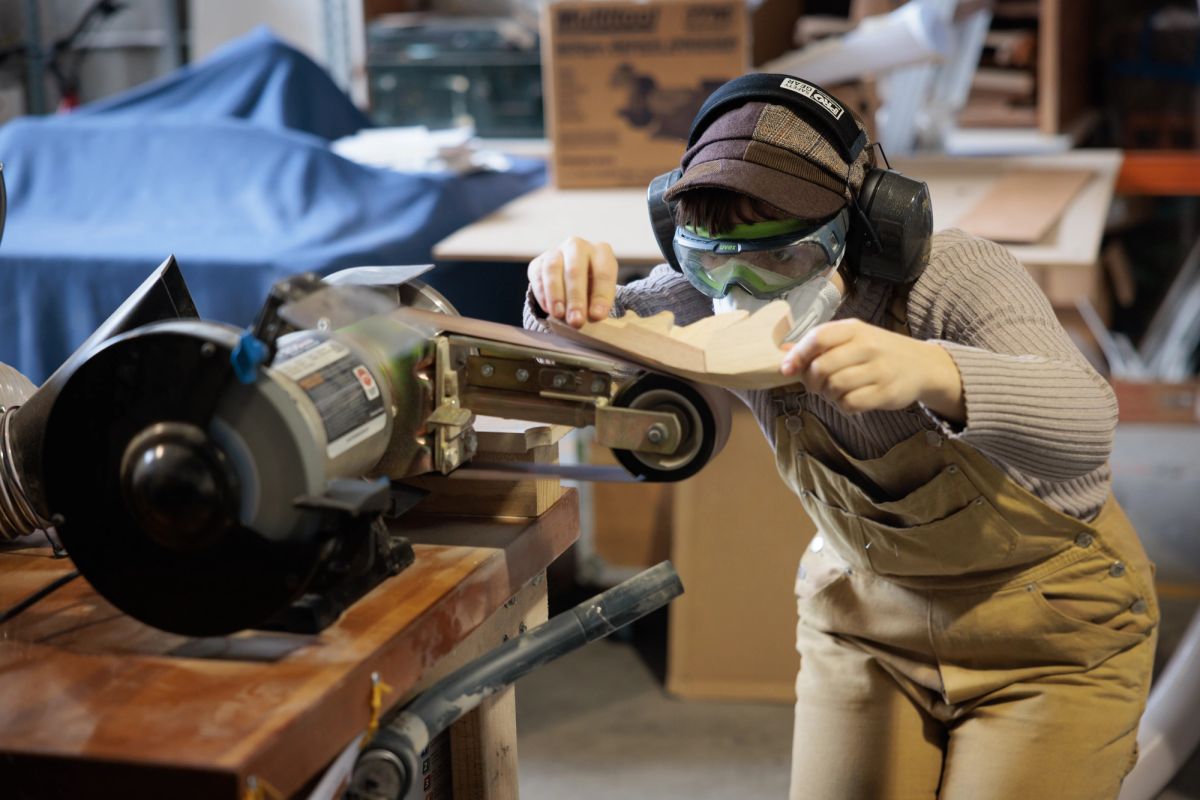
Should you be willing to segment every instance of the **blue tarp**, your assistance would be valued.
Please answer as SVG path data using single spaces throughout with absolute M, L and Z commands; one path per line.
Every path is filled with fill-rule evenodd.
M 399 173 L 357 165 L 329 151 L 327 138 L 350 134 L 367 122 L 319 68 L 266 32 L 255 32 L 202 63 L 157 82 L 66 116 L 18 119 L 0 128 L 0 153 L 9 187 L 9 219 L 0 253 L 0 359 L 40 383 L 166 255 L 176 255 L 203 316 L 248 325 L 273 281 L 307 269 L 326 273 L 352 265 L 427 263 L 434 242 L 545 181 L 544 164 L 534 160 L 516 160 L 510 173 L 465 175 Z

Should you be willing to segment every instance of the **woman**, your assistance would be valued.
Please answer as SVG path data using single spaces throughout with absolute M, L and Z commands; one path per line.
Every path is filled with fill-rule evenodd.
M 775 449 L 780 475 L 798 494 L 819 529 L 797 572 L 799 653 L 791 796 L 808 800 L 855 798 L 1080 798 L 1112 798 L 1136 759 L 1136 730 L 1148 690 L 1158 619 L 1151 565 L 1111 492 L 1108 460 L 1116 418 L 1114 393 L 1074 348 L 1026 270 L 1002 247 L 955 230 L 934 234 L 924 269 L 904 283 L 863 276 L 844 246 L 865 174 L 874 165 L 868 147 L 850 159 L 790 105 L 750 99 L 725 111 L 698 134 L 682 159 L 682 176 L 665 196 L 676 203 L 675 259 L 681 269 L 660 265 L 644 280 L 618 287 L 612 248 L 574 238 L 530 263 L 526 324 L 537 328 L 547 313 L 576 326 L 612 313 L 673 311 L 678 324 L 783 297 L 801 322 L 779 364 L 796 385 L 743 395 Z

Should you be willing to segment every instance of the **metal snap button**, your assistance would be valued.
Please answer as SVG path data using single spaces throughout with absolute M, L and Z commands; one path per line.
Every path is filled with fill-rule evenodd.
M 1126 568 L 1124 564 L 1120 561 L 1116 561 L 1110 566 L 1109 573 L 1112 577 L 1119 578 L 1125 574 Z
M 930 430 L 925 432 L 925 439 L 928 444 L 933 447 L 940 447 L 943 441 L 941 436 L 935 431 Z
M 1086 548 L 1091 546 L 1095 538 L 1090 534 L 1086 532 L 1081 532 L 1075 538 L 1075 544 L 1080 547 Z
M 824 546 L 824 541 L 822 536 L 818 535 L 811 540 L 810 548 L 813 553 L 820 553 Z
M 1131 604 L 1130 609 L 1133 613 L 1140 614 L 1145 613 L 1148 607 L 1146 602 L 1143 598 L 1139 598 Z
M 959 470 L 958 466 L 954 464 L 950 464 L 947 468 L 947 472 L 951 474 L 957 474 Z
M 803 429 L 803 420 L 797 416 L 789 416 L 785 422 L 785 426 L 789 432 L 796 433 Z

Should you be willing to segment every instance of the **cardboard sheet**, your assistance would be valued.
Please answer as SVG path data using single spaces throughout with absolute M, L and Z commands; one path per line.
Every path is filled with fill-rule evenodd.
M 1093 171 L 1077 170 L 1017 170 L 1000 177 L 985 195 L 957 221 L 957 226 L 973 234 L 996 241 L 1029 244 L 1040 242 L 1061 217 L 1072 199 L 1094 175 Z

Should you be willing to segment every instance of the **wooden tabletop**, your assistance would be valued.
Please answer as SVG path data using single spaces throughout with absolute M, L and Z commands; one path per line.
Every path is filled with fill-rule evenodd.
M 190 639 L 152 629 L 115 610 L 79 578 L 0 627 L 0 779 L 4 798 L 97 796 L 196 798 L 242 798 L 247 779 L 252 775 L 287 796 L 299 790 L 366 728 L 371 716 L 372 671 L 393 689 L 384 699 L 385 707 L 397 704 L 429 669 L 568 548 L 578 535 L 578 499 L 571 490 L 538 519 L 496 519 L 407 514 L 399 527 L 415 543 L 416 563 L 375 589 L 346 612 L 337 623 L 317 636 L 251 632 L 211 639 Z M 5 609 L 71 569 L 70 561 L 53 559 L 44 547 L 0 552 L 0 606 Z M 108 794 L 93 794 L 82 787 L 103 787 Z
M 654 265 L 663 261 L 649 224 L 645 187 L 621 189 L 562 190 L 546 187 L 517 198 L 492 214 L 465 227 L 435 245 L 434 258 L 444 261 L 526 262 L 572 235 L 611 245 L 620 264 L 632 267 Z M 1093 266 L 1097 261 L 1100 238 L 1121 160 L 1121 151 L 1092 149 L 1045 156 L 975 158 L 922 156 L 892 161 L 899 170 L 929 183 L 933 201 L 935 231 L 950 227 L 1005 173 L 1014 169 L 1093 170 L 1096 176 L 1081 190 L 1044 240 L 1031 245 L 1009 245 L 1013 253 L 1028 266 Z

